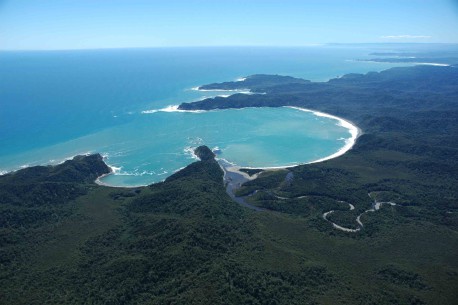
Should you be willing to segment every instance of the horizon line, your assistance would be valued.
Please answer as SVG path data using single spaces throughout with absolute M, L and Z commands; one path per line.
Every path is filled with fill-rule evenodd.
M 170 49 L 177 48 L 175 49 L 190 48 L 293 48 L 316 47 L 322 46 L 343 45 L 375 45 L 373 44 L 398 45 L 413 44 L 430 45 L 439 44 L 458 45 L 458 42 L 349 42 L 347 43 L 314 43 L 299 45 L 217 45 L 187 46 L 186 45 L 180 46 L 140 46 L 118 47 L 101 47 L 79 48 L 45 49 L 0 49 L 0 52 L 24 52 L 57 51 L 81 51 L 112 50 L 135 49 Z

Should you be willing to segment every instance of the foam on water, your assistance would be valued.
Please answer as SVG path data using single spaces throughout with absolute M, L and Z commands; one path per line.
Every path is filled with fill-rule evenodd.
M 189 146 L 187 148 L 186 146 L 183 150 L 185 154 L 186 155 L 190 157 L 190 158 L 195 160 L 199 160 L 198 156 L 194 152 L 197 147 L 193 147 Z
M 199 87 L 194 87 L 190 89 L 194 91 L 205 92 L 226 92 L 233 93 L 246 94 L 250 95 L 251 94 L 257 94 L 248 89 L 202 89 Z M 245 80 L 237 80 L 237 82 L 241 82 Z
M 140 112 L 143 114 L 150 114 L 160 112 L 170 112 L 195 113 L 201 113 L 206 111 L 204 110 L 184 110 L 177 108 L 180 106 L 178 105 L 169 105 L 169 106 L 159 109 L 145 110 Z
M 438 66 L 448 67 L 450 66 L 449 64 L 439 63 L 433 63 L 423 62 L 419 62 L 414 64 L 423 65 Z

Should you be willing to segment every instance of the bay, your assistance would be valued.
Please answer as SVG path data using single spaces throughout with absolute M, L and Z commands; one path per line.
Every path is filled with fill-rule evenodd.
M 27 52 L 0 52 L 0 171 L 5 172 L 33 165 L 58 163 L 77 154 L 98 152 L 106 156 L 107 163 L 116 168 L 116 174 L 103 179 L 105 183 L 118 186 L 142 185 L 160 181 L 194 160 L 190 152 L 192 147 L 203 144 L 221 149 L 221 157 L 240 166 L 257 167 L 274 167 L 309 162 L 331 155 L 343 147 L 350 136 L 348 129 L 340 126 L 336 120 L 293 109 L 284 108 L 229 110 L 198 113 L 164 112 L 144 113 L 148 110 L 168 109 L 174 105 L 216 95 L 227 95 L 229 92 L 201 92 L 190 89 L 203 84 L 231 80 L 257 73 L 289 75 L 321 82 L 348 73 L 379 71 L 395 65 L 387 63 L 362 62 L 357 59 L 368 59 L 371 51 L 388 49 L 388 46 L 349 45 L 345 46 L 316 46 L 296 48 L 176 48 Z

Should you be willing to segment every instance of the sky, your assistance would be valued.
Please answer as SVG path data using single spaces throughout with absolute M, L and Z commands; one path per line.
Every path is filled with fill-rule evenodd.
M 303 46 L 328 43 L 381 43 L 385 42 L 458 43 L 458 0 L 261 0 L 87 0 L 0 0 L 0 50 L 40 50 L 157 47 L 210 46 Z

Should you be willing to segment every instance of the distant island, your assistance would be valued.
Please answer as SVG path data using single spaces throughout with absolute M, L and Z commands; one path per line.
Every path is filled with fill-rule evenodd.
M 200 90 L 251 90 L 252 95 L 237 93 L 226 98 L 217 97 L 179 105 L 180 110 L 204 110 L 251 107 L 300 107 L 328 113 L 353 121 L 364 130 L 352 149 L 340 157 L 322 162 L 273 171 L 241 169 L 244 179 L 238 180 L 216 161 L 214 153 L 203 145 L 194 152 L 200 159 L 161 182 L 146 187 L 116 188 L 94 184 L 96 178 L 111 172 L 100 155 L 78 156 L 59 165 L 31 167 L 0 176 L 0 283 L 2 304 L 344 304 L 455 304 L 457 299 L 458 273 L 456 258 L 458 249 L 458 65 L 445 66 L 414 66 L 364 74 L 349 74 L 324 82 L 314 82 L 287 76 L 257 74 L 238 81 L 199 86 Z

